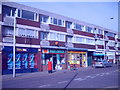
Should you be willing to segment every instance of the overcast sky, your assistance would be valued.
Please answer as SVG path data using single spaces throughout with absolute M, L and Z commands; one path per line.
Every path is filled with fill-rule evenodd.
M 44 10 L 58 14 L 65 16 L 66 16 L 86 22 L 92 24 L 98 25 L 103 27 L 106 28 L 116 31 L 118 31 L 118 2 L 16 2 L 19 3 L 29 6 Z M 112 17 L 115 19 L 110 19 Z

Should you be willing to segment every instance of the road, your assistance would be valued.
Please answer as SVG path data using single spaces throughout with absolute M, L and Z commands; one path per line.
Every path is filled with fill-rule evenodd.
M 35 75 L 35 73 L 33 73 L 28 76 L 23 77 L 19 76 L 19 77 L 7 79 L 3 78 L 2 85 L 3 88 L 65 88 L 63 89 L 68 88 L 118 88 L 118 73 L 119 71 L 117 66 L 115 64 L 113 67 L 101 68 L 92 68 L 82 69 L 74 71 L 67 71 L 56 73 L 49 74 L 39 75 L 40 73 L 37 73 L 38 75 Z

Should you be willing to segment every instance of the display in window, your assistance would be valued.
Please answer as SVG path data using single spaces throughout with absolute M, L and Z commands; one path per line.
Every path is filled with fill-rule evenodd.
M 23 54 L 22 61 L 22 68 L 26 68 L 24 69 L 28 68 L 28 54 Z
M 21 54 L 17 54 L 16 57 L 16 62 L 15 63 L 16 67 L 15 65 L 16 69 L 20 69 L 21 68 L 21 64 L 20 57 L 21 59 Z
M 34 54 L 31 54 L 30 57 L 30 61 L 29 62 L 30 68 L 34 68 L 34 62 L 35 64 L 34 60 L 34 56 L 35 58 Z
M 11 52 L 9 55 L 8 53 L 8 58 L 7 65 L 8 69 L 12 69 L 13 67 L 13 54 Z

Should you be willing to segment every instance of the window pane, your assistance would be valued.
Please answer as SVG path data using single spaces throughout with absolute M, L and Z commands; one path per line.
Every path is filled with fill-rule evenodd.
M 25 29 L 19 28 L 18 31 L 18 36 L 26 36 Z
M 58 25 L 62 25 L 62 20 L 58 20 Z
M 34 13 L 29 11 L 22 10 L 22 18 L 24 18 L 30 20 L 34 20 Z
M 5 36 L 6 35 L 13 35 L 13 28 L 9 27 L 5 27 L 3 32 Z
M 67 29 L 68 27 L 70 30 L 72 23 L 73 22 L 66 22 Z
M 87 32 L 92 33 L 92 28 L 91 27 L 87 27 L 86 30 Z
M 12 11 L 12 16 L 14 16 L 15 10 L 17 9 L 6 6 L 3 6 L 3 15 L 6 16 L 11 16 L 11 9 Z
M 57 19 L 54 18 L 53 20 L 53 24 L 57 24 Z
M 48 16 L 40 15 L 40 21 L 46 23 L 48 22 L 48 18 L 50 18 Z

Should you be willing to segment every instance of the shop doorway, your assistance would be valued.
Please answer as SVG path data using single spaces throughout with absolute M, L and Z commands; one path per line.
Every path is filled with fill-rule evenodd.
M 55 56 L 53 56 L 53 69 L 54 71 L 57 63 L 57 57 Z

